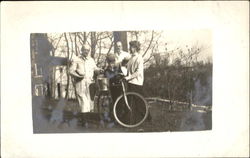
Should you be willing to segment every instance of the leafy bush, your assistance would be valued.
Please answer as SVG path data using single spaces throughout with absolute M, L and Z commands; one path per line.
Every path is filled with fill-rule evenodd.
M 192 67 L 188 67 L 181 64 L 180 63 L 171 65 L 166 64 L 162 63 L 157 65 L 156 64 L 152 65 L 146 69 L 144 73 L 145 77 L 144 84 L 144 91 L 146 97 L 158 97 L 174 101 L 191 102 L 195 104 L 210 105 L 212 104 L 212 63 L 197 62 L 197 63 L 192 64 Z

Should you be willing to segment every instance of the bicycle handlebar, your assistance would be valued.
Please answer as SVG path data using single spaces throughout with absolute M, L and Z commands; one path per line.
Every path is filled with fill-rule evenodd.
M 125 79 L 125 75 L 122 73 L 118 73 L 117 76 L 118 80 L 121 81 L 127 81 Z

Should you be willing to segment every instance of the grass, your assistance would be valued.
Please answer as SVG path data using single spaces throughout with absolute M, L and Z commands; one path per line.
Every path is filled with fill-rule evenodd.
M 193 110 L 176 108 L 181 105 L 176 105 L 170 109 L 170 103 L 150 102 L 149 106 L 150 106 L 149 110 L 153 119 L 150 122 L 146 121 L 138 127 L 134 128 L 126 128 L 121 126 L 114 121 L 102 121 L 100 118 L 100 114 L 96 113 L 89 113 L 83 114 L 79 113 L 79 108 L 75 100 L 72 100 L 60 102 L 59 100 L 51 100 L 43 98 L 33 98 L 33 121 L 34 133 L 69 133 L 102 132 L 152 132 L 183 131 L 206 130 L 210 130 L 212 127 L 212 112 L 203 112 L 203 113 Z M 84 120 L 89 124 L 85 124 Z M 41 104 L 34 104 L 39 103 Z

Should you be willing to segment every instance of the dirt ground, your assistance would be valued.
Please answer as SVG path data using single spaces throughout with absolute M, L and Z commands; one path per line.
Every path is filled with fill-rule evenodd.
M 55 100 L 51 100 L 43 98 L 33 98 L 33 133 L 78 133 L 93 132 L 97 133 L 108 132 L 158 132 L 187 131 L 208 130 L 212 129 L 212 111 L 200 111 L 196 109 L 191 109 L 184 107 L 180 105 L 171 105 L 168 103 L 153 102 L 149 102 L 149 110 L 152 117 L 152 121 L 146 121 L 138 127 L 134 128 L 127 128 L 123 127 L 113 120 L 106 120 L 104 121 L 100 118 L 98 113 L 90 113 L 83 115 L 79 114 L 76 101 Z M 82 122 L 84 118 L 85 122 Z

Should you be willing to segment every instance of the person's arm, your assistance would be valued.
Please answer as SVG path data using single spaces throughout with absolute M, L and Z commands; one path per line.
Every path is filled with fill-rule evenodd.
M 73 76 L 73 77 L 84 78 L 84 76 L 80 75 L 76 72 L 77 66 L 77 62 L 73 62 L 70 67 L 69 70 L 69 74 Z
M 139 76 L 142 76 L 143 74 L 143 70 L 144 72 L 143 67 L 143 58 L 141 57 L 139 57 L 136 62 L 137 62 L 137 66 L 135 71 L 132 75 L 131 73 L 130 75 L 125 77 L 126 81 L 127 79 L 128 81 L 133 79 Z
M 93 58 L 92 63 L 94 70 L 95 75 L 96 74 L 100 74 L 98 73 L 103 72 L 103 69 L 98 67 L 97 66 Z
M 121 60 L 121 65 L 126 67 L 128 62 L 131 57 L 131 55 L 130 54 L 126 52 L 124 55 L 124 57 L 122 61 Z

